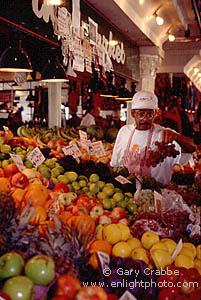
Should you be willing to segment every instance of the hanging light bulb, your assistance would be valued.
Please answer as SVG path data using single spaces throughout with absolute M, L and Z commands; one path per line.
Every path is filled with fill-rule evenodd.
M 194 71 L 195 74 L 198 73 L 199 69 L 196 67 L 195 66 Z
M 159 26 L 163 25 L 164 21 L 164 19 L 156 14 L 155 13 L 155 17 L 157 25 L 159 25 Z
M 175 36 L 173 34 L 169 33 L 168 36 L 169 41 L 171 42 L 175 41 Z

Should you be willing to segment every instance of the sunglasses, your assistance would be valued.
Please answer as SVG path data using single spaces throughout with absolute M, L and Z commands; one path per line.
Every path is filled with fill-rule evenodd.
M 135 116 L 140 120 L 142 120 L 146 118 L 150 119 L 151 120 L 154 118 L 155 114 L 155 112 L 135 112 Z

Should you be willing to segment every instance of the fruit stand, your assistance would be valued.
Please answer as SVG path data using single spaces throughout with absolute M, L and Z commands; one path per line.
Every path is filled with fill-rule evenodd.
M 201 191 L 200 173 L 201 167 L 199 149 L 194 156 L 194 167 L 188 165 L 184 167 L 176 166 L 173 171 L 172 181 L 163 185 L 147 175 L 140 180 L 133 174 L 129 174 L 125 168 L 112 169 L 109 165 L 117 132 L 113 130 L 104 130 L 99 126 L 87 128 L 81 127 L 74 129 L 68 127 L 47 129 L 40 126 L 31 128 L 22 126 L 17 129 L 18 136 L 14 136 L 9 129 L 0 132 L 0 299 L 22 300 L 43 299 L 66 300 L 75 299 L 80 300 L 147 299 L 170 300 L 201 299 L 201 244 L 200 225 Z M 175 149 L 166 149 L 167 154 Z

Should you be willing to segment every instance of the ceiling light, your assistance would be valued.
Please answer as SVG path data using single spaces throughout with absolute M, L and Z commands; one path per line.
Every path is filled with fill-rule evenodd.
M 52 5 L 58 6 L 62 4 L 62 1 L 60 0 L 47 0 L 47 5 L 51 5 L 54 6 Z
M 17 48 L 8 47 L 2 54 L 0 60 L 0 71 L 5 72 L 31 72 L 33 71 L 31 65 L 31 63 L 28 56 L 25 51 L 21 47 Z
M 175 41 L 175 36 L 174 35 L 169 33 L 168 36 L 169 41 L 171 42 Z
M 196 75 L 200 78 L 201 77 L 201 73 L 199 73 Z
M 196 67 L 195 66 L 194 71 L 195 74 L 198 73 L 199 69 Z
M 66 73 L 64 68 L 59 62 L 55 61 L 51 62 L 52 61 L 48 61 L 48 62 L 44 67 L 42 70 L 41 75 L 41 81 L 44 82 L 65 82 L 69 81 L 67 78 Z
M 155 17 L 157 25 L 159 25 L 159 26 L 163 25 L 164 21 L 164 19 L 156 14 L 155 13 Z

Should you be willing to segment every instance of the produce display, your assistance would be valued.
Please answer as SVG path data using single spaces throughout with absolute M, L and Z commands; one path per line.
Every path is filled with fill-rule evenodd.
M 136 174 L 129 174 L 125 168 L 111 169 L 109 164 L 116 132 L 106 132 L 97 127 L 70 129 L 27 128 L 22 125 L 18 130 L 18 137 L 14 137 L 11 131 L 0 131 L 0 299 L 13 300 L 40 300 L 44 299 L 65 300 L 102 300 L 131 299 L 144 300 L 148 299 L 169 300 L 201 299 L 201 242 L 200 227 L 201 185 L 199 175 L 201 165 L 197 155 L 194 168 L 174 166 L 172 180 L 164 186 L 148 176 L 141 177 L 141 190 L 136 192 Z M 105 152 L 101 157 L 81 144 L 79 133 L 79 129 L 87 133 L 87 140 L 101 141 Z M 76 144 L 81 153 L 78 157 L 64 154 L 63 148 Z M 164 157 L 177 154 L 172 146 L 157 144 Z M 193 183 L 182 185 L 178 174 L 193 176 Z M 153 163 L 158 163 L 161 159 L 153 155 Z

